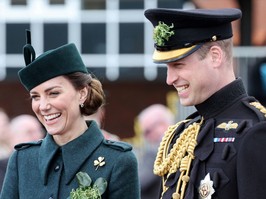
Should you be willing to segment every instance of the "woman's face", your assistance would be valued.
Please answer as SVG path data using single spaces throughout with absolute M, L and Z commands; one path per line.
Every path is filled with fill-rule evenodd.
M 85 126 L 80 124 L 81 122 L 85 123 L 81 114 L 79 107 L 85 100 L 86 93 L 84 89 L 79 91 L 75 90 L 72 84 L 64 76 L 59 76 L 42 83 L 31 90 L 30 93 L 32 100 L 32 108 L 39 120 L 44 126 L 49 134 L 54 135 L 62 135 L 62 134 L 71 136 L 74 132 L 78 132 L 82 131 L 81 127 Z

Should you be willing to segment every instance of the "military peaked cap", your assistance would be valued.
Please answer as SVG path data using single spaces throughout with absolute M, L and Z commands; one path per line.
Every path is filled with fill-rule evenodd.
M 155 8 L 146 10 L 144 14 L 147 19 L 151 22 L 154 27 L 153 35 L 155 50 L 153 56 L 154 63 L 166 63 L 176 61 L 191 54 L 201 47 L 203 43 L 231 38 L 233 36 L 231 22 L 240 18 L 241 18 L 242 14 L 240 10 L 235 8 L 215 9 L 196 9 L 192 10 L 172 9 Z

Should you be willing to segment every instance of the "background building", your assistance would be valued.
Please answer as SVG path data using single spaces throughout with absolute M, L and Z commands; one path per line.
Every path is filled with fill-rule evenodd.
M 28 94 L 19 82 L 17 75 L 18 70 L 25 65 L 22 50 L 25 43 L 25 29 L 31 29 L 32 40 L 37 56 L 47 50 L 72 42 L 76 44 L 87 67 L 102 81 L 107 97 L 105 128 L 109 131 L 118 135 L 122 138 L 134 137 L 134 118 L 140 111 L 150 104 L 159 103 L 166 104 L 174 111 L 178 120 L 187 116 L 193 109 L 180 107 L 174 89 L 165 83 L 166 73 L 166 66 L 156 65 L 151 60 L 153 50 L 152 31 L 151 25 L 143 15 L 144 9 L 157 7 L 174 8 L 188 8 L 194 6 L 193 2 L 173 0 L 0 0 L 0 93 L 0 107 L 4 107 L 10 117 L 20 114 L 33 114 Z M 248 77 L 249 71 L 258 59 L 265 57 L 266 49 L 263 45 L 255 47 L 251 46 L 239 46 L 235 48 L 236 66 L 236 73 L 243 77 L 245 84 L 250 87 Z

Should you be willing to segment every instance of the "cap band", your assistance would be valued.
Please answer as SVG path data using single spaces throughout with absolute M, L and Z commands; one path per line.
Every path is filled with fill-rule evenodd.
M 185 57 L 191 54 L 197 50 L 203 45 L 201 44 L 197 45 L 195 45 L 191 47 L 187 48 L 178 49 L 169 51 L 159 51 L 155 49 L 154 53 L 153 54 L 153 59 L 154 63 L 167 63 L 171 62 L 176 61 Z

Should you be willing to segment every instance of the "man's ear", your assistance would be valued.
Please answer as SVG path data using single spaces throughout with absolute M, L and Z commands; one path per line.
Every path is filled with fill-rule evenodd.
M 219 67 L 221 65 L 224 54 L 224 53 L 221 48 L 220 46 L 215 45 L 210 48 L 210 53 L 214 68 L 215 67 Z

